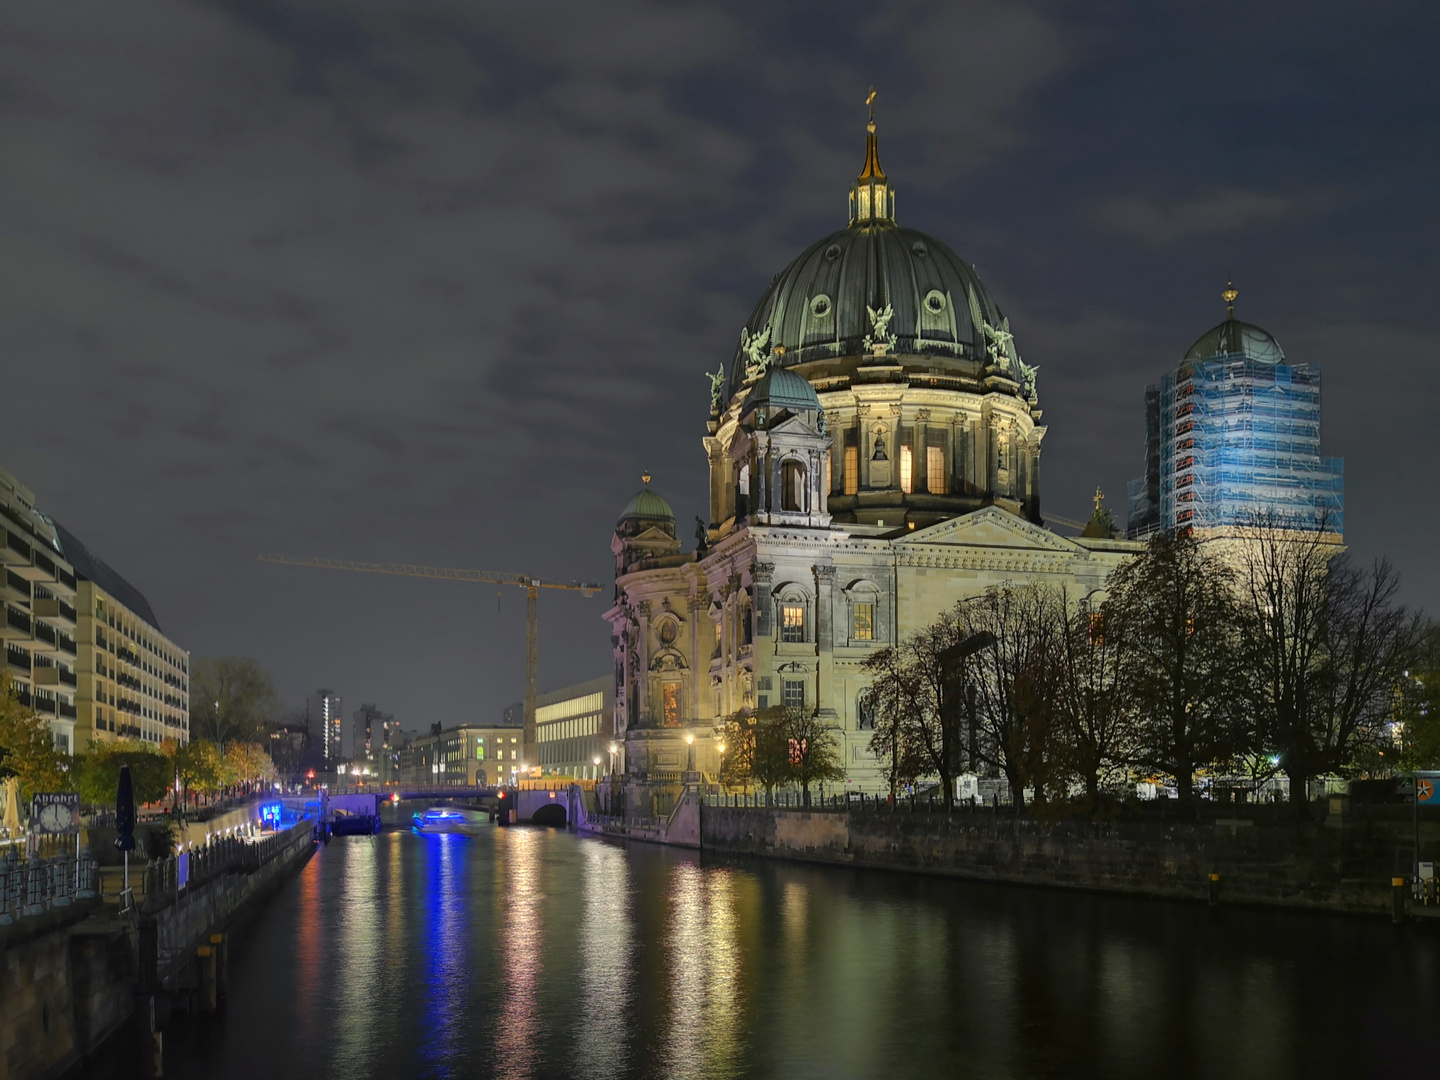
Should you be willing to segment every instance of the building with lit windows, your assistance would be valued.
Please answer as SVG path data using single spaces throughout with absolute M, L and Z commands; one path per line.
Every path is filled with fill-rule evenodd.
M 189 654 L 165 635 L 146 597 L 61 525 L 55 526 L 63 548 L 75 569 L 77 581 L 77 750 L 83 752 L 93 743 L 129 738 L 157 744 L 169 740 L 183 744 L 189 741 Z
M 159 744 L 166 740 L 189 741 L 189 654 L 164 634 L 145 596 L 59 524 L 35 508 L 33 494 L 8 473 L 0 469 L 0 514 L 5 532 L 0 561 L 3 565 L 5 660 L 19 699 L 49 723 L 55 745 L 68 753 L 85 753 L 93 743 L 132 738 Z
M 1321 454 L 1321 373 L 1317 364 L 1290 362 L 1270 332 L 1234 318 L 1235 289 L 1226 286 L 1227 318 L 1196 340 L 1176 368 L 1146 390 L 1146 471 L 1128 486 L 1128 534 L 1137 538 L 1161 529 L 1188 528 L 1205 537 L 1221 534 L 1257 512 L 1274 512 L 1305 527 L 1322 521 L 1338 542 L 1343 532 L 1343 460 Z
M 615 742 L 614 707 L 615 682 L 613 676 L 607 676 L 541 695 L 537 699 L 536 719 L 537 763 L 545 774 L 558 774 L 583 779 L 596 779 L 610 770 L 613 755 L 609 748 Z
M 464 725 L 430 732 L 413 740 L 399 751 L 399 781 L 404 784 L 463 787 L 509 783 L 516 779 L 522 765 L 523 722 L 513 725 Z
M 77 706 L 76 577 L 61 547 L 54 523 L 36 509 L 34 494 L 9 472 L 0 468 L 0 531 L 0 565 L 4 565 L 0 586 L 4 607 L 0 636 L 4 639 L 6 668 L 19 701 L 47 721 L 55 747 L 69 753 L 76 751 Z
M 337 762 L 345 758 L 343 739 L 343 710 L 341 697 L 330 690 L 321 688 L 309 695 L 306 704 L 307 725 L 310 733 L 312 747 L 318 749 L 325 762 Z
M 954 602 L 1005 582 L 1038 581 L 1063 586 L 1075 600 L 1097 600 L 1108 572 L 1140 547 L 1101 528 L 1082 538 L 1060 536 L 1045 527 L 1041 511 L 1040 454 L 1044 433 L 1035 367 L 1023 361 L 1009 322 L 969 264 L 938 239 L 896 224 L 894 187 L 881 167 L 872 119 L 862 171 L 849 192 L 849 225 L 815 242 L 778 273 L 743 327 L 730 364 L 711 375 L 709 419 L 702 440 L 710 476 L 709 504 L 693 550 L 684 550 L 672 507 L 646 480 L 618 519 L 611 545 L 615 574 L 614 604 L 607 612 L 614 652 L 614 713 L 634 808 L 646 805 L 645 788 L 678 783 L 690 769 L 713 780 L 720 760 L 720 723 L 732 714 L 786 704 L 814 711 L 835 725 L 851 787 L 882 787 L 863 700 L 867 657 L 928 625 Z

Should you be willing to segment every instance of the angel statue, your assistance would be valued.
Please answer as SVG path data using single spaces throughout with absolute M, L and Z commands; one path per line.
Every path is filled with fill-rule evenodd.
M 872 351 L 883 354 L 894 341 L 889 329 L 889 325 L 894 317 L 893 304 L 887 303 L 884 308 L 878 311 L 866 305 L 866 310 L 871 326 L 871 332 L 864 340 L 864 346 L 867 352 Z
M 771 333 L 771 327 L 767 325 L 763 331 L 752 337 L 747 328 L 742 328 L 741 339 L 741 350 L 746 356 L 746 379 L 758 378 L 765 373 L 769 363 L 768 345 Z
M 1038 403 L 1036 384 L 1036 379 L 1038 371 L 1038 366 L 1032 367 L 1026 364 L 1021 358 L 1017 357 L 1017 363 L 1019 371 L 1022 395 L 1029 404 L 1033 405 Z
M 723 364 L 713 373 L 705 373 L 710 382 L 710 404 L 712 416 L 718 416 L 721 410 L 725 380 Z

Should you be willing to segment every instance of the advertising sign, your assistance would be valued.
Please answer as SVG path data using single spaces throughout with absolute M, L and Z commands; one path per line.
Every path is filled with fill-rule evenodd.
M 1431 805 L 1440 806 L 1440 792 L 1437 792 L 1437 784 L 1440 784 L 1440 772 L 1417 772 L 1415 779 L 1415 802 L 1420 805 Z
M 80 801 L 78 793 L 35 793 L 32 802 L 32 827 L 36 832 L 44 834 L 60 834 L 78 832 L 80 825 Z
M 176 884 L 177 892 L 187 886 L 189 877 L 189 867 L 190 858 L 188 850 L 179 854 L 177 860 L 177 875 Z

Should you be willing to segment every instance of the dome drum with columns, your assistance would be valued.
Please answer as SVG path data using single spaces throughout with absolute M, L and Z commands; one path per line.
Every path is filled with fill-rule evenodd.
M 1040 522 L 1039 455 L 1044 431 L 1036 391 L 1036 370 L 1021 359 L 1007 320 L 972 269 L 943 243 L 894 222 L 894 192 L 879 164 L 877 138 L 871 120 L 865 165 L 850 194 L 851 220 L 848 227 L 812 245 L 778 274 L 744 327 L 729 372 L 712 375 L 711 539 L 722 537 L 754 503 L 740 487 L 738 459 L 729 449 L 745 425 L 744 405 L 758 381 L 779 370 L 795 374 L 814 386 L 831 441 L 825 491 L 828 512 L 838 521 L 901 528 L 922 527 L 986 505 L 996 505 L 1035 522 Z

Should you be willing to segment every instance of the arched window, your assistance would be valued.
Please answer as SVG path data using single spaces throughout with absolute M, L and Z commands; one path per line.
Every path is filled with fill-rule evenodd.
M 791 459 L 782 465 L 782 509 L 786 511 L 806 512 L 806 470 L 802 464 Z

